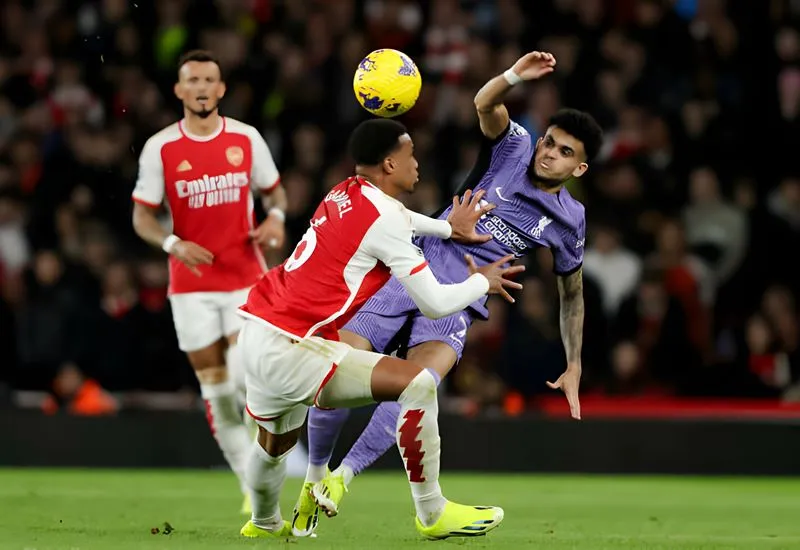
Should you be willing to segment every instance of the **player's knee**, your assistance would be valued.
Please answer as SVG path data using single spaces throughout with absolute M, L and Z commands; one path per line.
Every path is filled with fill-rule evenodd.
M 299 437 L 300 429 L 293 430 L 284 434 L 273 434 L 259 426 L 258 442 L 267 455 L 277 462 L 285 460 L 290 452 L 296 445 Z
M 225 366 L 216 365 L 198 369 L 195 369 L 195 373 L 198 380 L 201 385 L 212 385 L 224 383 L 228 380 L 228 372 Z
M 437 397 L 437 378 L 427 369 L 423 369 L 415 376 L 401 394 L 397 402 L 403 404 L 421 404 L 419 405 L 429 404 L 436 401 Z

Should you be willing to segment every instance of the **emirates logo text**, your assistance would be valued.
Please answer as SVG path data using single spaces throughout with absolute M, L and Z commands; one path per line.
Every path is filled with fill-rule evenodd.
M 179 180 L 174 183 L 178 197 L 182 199 L 187 198 L 189 208 L 195 208 L 211 207 L 239 202 L 242 195 L 242 188 L 246 189 L 249 185 L 249 176 L 247 172 L 229 172 L 223 175 L 211 176 L 204 174 L 202 178 L 187 181 Z

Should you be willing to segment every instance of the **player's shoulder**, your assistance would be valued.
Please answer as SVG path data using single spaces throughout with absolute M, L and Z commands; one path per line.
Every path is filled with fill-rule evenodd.
M 154 152 L 159 151 L 166 144 L 182 140 L 184 136 L 181 131 L 179 123 L 176 122 L 169 125 L 151 136 L 145 143 L 144 150 L 150 150 Z
M 380 216 L 395 223 L 399 221 L 410 223 L 410 216 L 405 206 L 400 201 L 389 196 L 376 187 L 367 184 L 361 186 L 361 193 L 365 200 L 369 201 L 375 208 Z
M 569 215 L 570 225 L 575 229 L 579 229 L 585 225 L 585 205 L 573 196 L 565 186 L 561 192 L 561 202 L 565 209 Z
M 509 126 L 507 130 L 507 136 L 512 138 L 515 137 L 526 137 L 530 135 L 527 129 L 523 126 L 514 120 L 509 120 Z
M 263 141 L 261 134 L 255 127 L 251 125 L 230 117 L 225 117 L 225 130 L 227 133 L 244 135 L 253 140 Z

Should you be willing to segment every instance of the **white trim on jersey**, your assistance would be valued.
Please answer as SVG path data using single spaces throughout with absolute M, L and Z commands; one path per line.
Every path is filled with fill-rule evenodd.
M 266 142 L 257 129 L 250 125 L 246 124 L 234 119 L 227 119 L 226 132 L 242 134 L 246 135 L 250 139 L 252 151 L 251 188 L 262 193 L 270 193 L 280 182 L 280 175 L 268 146 Z
M 214 139 L 223 133 L 226 129 L 226 117 L 220 116 L 218 126 L 210 135 L 204 136 L 200 136 L 190 133 L 185 126 L 185 119 L 181 119 L 178 123 L 180 132 L 187 138 L 196 142 L 207 142 Z
M 165 194 L 164 171 L 161 150 L 166 144 L 177 141 L 184 137 L 177 123 L 173 123 L 149 138 L 143 147 L 139 157 L 139 171 L 136 184 L 132 196 L 134 201 L 153 207 L 158 207 L 163 203 Z

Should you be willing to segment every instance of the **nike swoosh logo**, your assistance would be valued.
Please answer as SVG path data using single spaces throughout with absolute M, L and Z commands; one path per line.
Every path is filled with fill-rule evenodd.
M 507 202 L 513 202 L 509 199 L 507 199 L 502 196 L 500 192 L 502 188 L 503 187 L 497 187 L 496 186 L 495 191 L 498 197 L 499 198 L 504 201 Z

